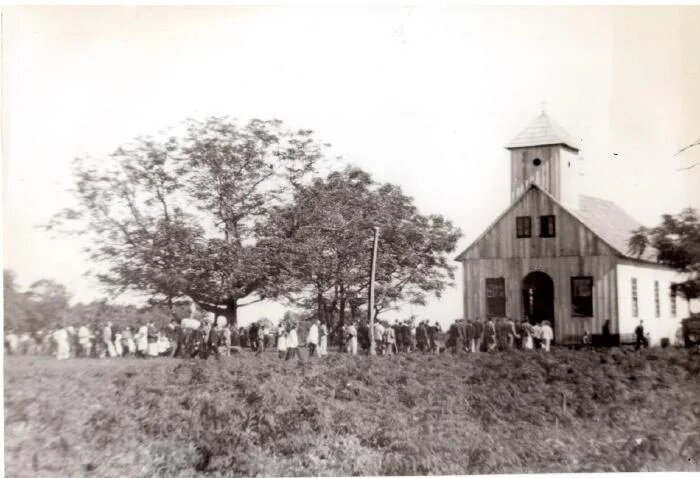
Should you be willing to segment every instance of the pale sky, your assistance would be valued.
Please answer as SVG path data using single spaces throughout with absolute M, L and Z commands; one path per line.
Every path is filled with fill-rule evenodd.
M 277 118 L 294 127 L 314 129 L 318 138 L 333 145 L 331 152 L 372 173 L 376 179 L 400 184 L 424 213 L 441 213 L 461 228 L 465 234 L 454 256 L 476 238 L 509 203 L 509 153 L 502 147 L 540 113 L 544 100 L 548 114 L 583 143 L 584 170 L 583 193 L 614 200 L 645 225 L 655 225 L 661 213 L 674 213 L 689 205 L 700 207 L 700 168 L 678 171 L 700 160 L 700 147 L 674 157 L 674 152 L 700 138 L 700 7 L 494 7 L 288 8 L 90 7 L 46 8 L 3 9 L 2 29 L 2 115 L 4 267 L 15 270 L 22 286 L 42 278 L 52 278 L 67 285 L 77 300 L 86 301 L 104 295 L 96 281 L 84 275 L 91 266 L 75 238 L 54 238 L 35 226 L 46 223 L 54 213 L 71 203 L 70 161 L 81 155 L 101 156 L 138 135 L 158 132 L 189 117 L 228 115 L 243 120 Z M 460 266 L 457 287 L 425 307 L 406 308 L 402 311 L 447 324 L 462 314 Z M 277 304 L 261 304 L 240 310 L 241 324 L 265 315 L 277 321 L 284 309 Z

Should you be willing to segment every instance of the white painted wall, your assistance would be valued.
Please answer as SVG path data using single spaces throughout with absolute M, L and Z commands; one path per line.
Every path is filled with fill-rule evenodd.
M 687 301 L 681 297 L 676 297 L 676 317 L 671 317 L 671 310 L 670 283 L 681 281 L 681 276 L 674 271 L 658 267 L 651 267 L 640 264 L 618 264 L 617 269 L 618 309 L 620 329 L 619 333 L 633 333 L 640 320 L 643 320 L 644 330 L 651 335 L 651 345 L 658 345 L 661 338 L 667 337 L 675 344 L 676 331 L 681 325 L 681 320 L 689 315 Z M 637 278 L 638 310 L 638 317 L 632 317 L 632 278 Z M 660 317 L 655 317 L 654 281 L 659 280 Z
M 563 147 L 559 147 L 560 167 L 559 171 L 561 176 L 560 181 L 561 193 L 561 202 L 565 205 L 570 207 L 575 210 L 579 208 L 579 197 L 581 193 L 580 189 L 582 165 L 582 159 L 579 154 Z

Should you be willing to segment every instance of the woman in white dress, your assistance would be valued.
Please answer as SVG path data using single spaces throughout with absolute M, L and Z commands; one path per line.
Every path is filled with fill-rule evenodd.
M 147 342 L 147 347 L 148 355 L 152 357 L 157 357 L 159 354 L 158 333 L 155 327 L 153 322 L 150 322 L 146 328 Z
M 324 321 L 319 327 L 320 343 L 319 349 L 321 357 L 327 355 L 328 329 Z
M 115 334 L 114 339 L 114 344 L 116 355 L 119 357 L 123 356 L 123 351 L 124 353 L 122 340 L 123 339 L 122 332 L 118 330 Z
M 349 354 L 353 355 L 357 355 L 357 330 L 356 326 L 351 322 L 346 328 L 347 342 L 346 349 Z
M 138 330 L 136 338 L 137 351 L 139 355 L 146 356 L 148 349 L 148 326 L 143 324 Z
M 285 359 L 287 350 L 287 340 L 286 331 L 283 325 L 280 325 L 277 332 L 277 345 L 278 355 L 280 359 Z
M 532 334 L 533 332 L 532 327 L 528 320 L 529 319 L 523 319 L 522 324 L 523 347 L 527 350 L 533 350 L 533 339 Z
M 59 326 L 59 328 L 51 335 L 56 343 L 56 358 L 59 360 L 64 360 L 70 358 L 69 335 L 65 328 Z
M 542 327 L 542 338 L 545 351 L 549 353 L 551 343 L 554 337 L 553 334 L 553 330 L 550 325 L 549 321 L 544 320 Z

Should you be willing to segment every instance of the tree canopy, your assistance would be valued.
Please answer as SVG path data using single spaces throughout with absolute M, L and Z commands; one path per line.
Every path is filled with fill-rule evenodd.
M 462 233 L 441 215 L 423 215 L 398 185 L 377 183 L 368 173 L 355 167 L 319 176 L 325 145 L 315 140 L 310 130 L 289 130 L 281 122 L 253 120 L 243 125 L 227 118 L 210 118 L 204 121 L 188 121 L 181 132 L 163 139 L 140 137 L 98 161 L 85 158 L 75 160 L 76 206 L 60 212 L 47 227 L 67 229 L 89 236 L 88 253 L 99 266 L 98 278 L 114 292 L 130 290 L 145 294 L 154 303 L 171 304 L 187 297 L 205 311 L 226 316 L 230 323 L 236 322 L 238 308 L 263 300 L 283 298 L 301 305 L 314 306 L 322 318 L 336 312 L 343 318 L 347 308 L 354 315 L 366 304 L 372 228 L 380 228 L 375 315 L 408 302 L 423 305 L 429 295 L 439 296 L 454 278 L 454 269 L 447 260 Z
M 658 226 L 651 228 L 641 228 L 635 231 L 628 243 L 630 249 L 633 254 L 640 256 L 650 247 L 655 248 L 658 262 L 674 269 L 683 274 L 686 279 L 673 285 L 674 292 L 677 292 L 689 301 L 700 297 L 700 221 L 696 209 L 689 208 L 676 215 L 665 214 Z
M 89 236 L 88 251 L 92 259 L 103 266 L 97 274 L 101 281 L 116 292 L 130 290 L 146 294 L 154 300 L 171 303 L 175 298 L 188 297 L 204 310 L 225 316 L 235 323 L 238 308 L 276 294 L 276 253 L 258 242 L 259 225 L 266 222 L 272 209 L 289 198 L 315 170 L 325 147 L 314 139 L 310 130 L 289 130 L 279 121 L 253 120 L 242 126 L 229 118 L 210 118 L 203 121 L 188 121 L 180 134 L 163 139 L 140 137 L 98 161 L 83 157 L 75 161 L 77 206 L 61 211 L 49 224 L 49 228 L 70 226 L 72 231 Z
M 454 267 L 449 264 L 448 254 L 453 251 L 462 233 L 441 215 L 422 215 L 408 196 L 397 185 L 376 183 L 368 173 L 357 168 L 348 168 L 316 179 L 309 185 L 298 190 L 293 202 L 278 208 L 266 231 L 266 241 L 282 250 L 280 268 L 283 272 L 285 296 L 298 303 L 317 306 L 319 316 L 325 320 L 336 311 L 342 324 L 347 307 L 356 316 L 359 307 L 367 304 L 370 257 L 374 227 L 379 227 L 379 237 L 375 315 L 407 303 L 424 304 L 429 295 L 439 296 L 454 278 Z

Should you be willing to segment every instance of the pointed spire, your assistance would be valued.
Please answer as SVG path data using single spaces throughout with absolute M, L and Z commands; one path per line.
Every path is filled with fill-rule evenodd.
M 544 110 L 545 105 L 543 101 L 543 110 L 541 114 L 504 147 L 508 149 L 563 144 L 577 151 L 580 149 L 577 141 L 572 137 L 560 126 L 548 116 Z

